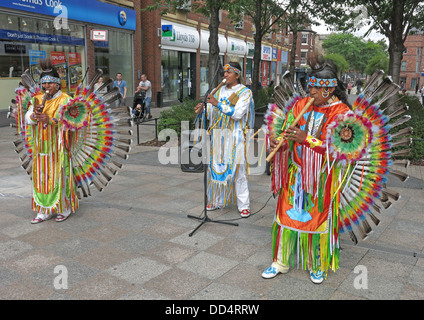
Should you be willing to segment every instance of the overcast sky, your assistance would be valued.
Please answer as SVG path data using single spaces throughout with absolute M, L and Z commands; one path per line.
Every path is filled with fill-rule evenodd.
M 320 26 L 312 26 L 312 30 L 317 32 L 319 34 L 328 34 L 332 32 L 327 30 L 327 27 L 322 21 Z M 387 41 L 386 37 L 374 31 L 372 31 L 369 36 L 366 37 L 366 39 L 369 39 L 376 42 L 377 41 L 381 39 L 385 39 L 386 43 Z M 356 32 L 353 32 L 354 35 L 358 37 L 362 37 L 365 33 L 367 29 L 365 28 L 363 28 Z

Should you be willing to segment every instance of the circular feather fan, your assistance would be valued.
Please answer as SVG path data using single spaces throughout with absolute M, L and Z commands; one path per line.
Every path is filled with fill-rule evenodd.
M 90 106 L 84 101 L 73 99 L 60 110 L 60 117 L 68 130 L 79 130 L 86 127 L 90 123 L 90 119 L 92 111 Z
M 328 132 L 327 132 L 330 155 L 335 159 L 340 160 L 344 160 L 350 162 L 356 161 L 363 157 L 366 154 L 368 146 L 372 141 L 373 137 L 373 123 L 368 119 L 352 112 L 347 112 L 349 113 L 338 115 L 336 118 L 328 127 Z

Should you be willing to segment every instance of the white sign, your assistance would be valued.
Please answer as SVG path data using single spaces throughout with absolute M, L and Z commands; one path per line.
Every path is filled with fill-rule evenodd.
M 241 56 L 245 56 L 247 49 L 247 47 L 246 42 L 240 39 L 229 37 L 228 36 L 228 40 L 227 53 L 230 54 Z
M 201 30 L 200 49 L 201 53 L 209 53 L 209 42 L 210 32 L 206 30 Z M 227 48 L 227 40 L 224 35 L 220 34 L 218 34 L 218 40 L 219 52 L 222 54 L 226 52 Z
M 189 49 L 185 51 L 195 51 L 199 46 L 200 40 L 199 33 L 196 28 L 174 23 L 169 22 L 162 19 L 161 25 L 172 25 L 173 29 L 173 37 L 162 37 L 161 42 L 162 48 L 177 50 L 180 48 Z
M 108 41 L 108 34 L 107 30 L 91 30 L 91 40 L 94 41 Z
M 272 60 L 272 49 L 271 47 L 262 45 L 261 56 L 261 60 L 270 61 Z

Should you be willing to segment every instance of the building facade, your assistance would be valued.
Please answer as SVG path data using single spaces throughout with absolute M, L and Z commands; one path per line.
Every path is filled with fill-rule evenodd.
M 89 81 L 99 67 L 104 73 L 104 80 L 115 77 L 117 72 L 121 73 L 128 84 L 128 88 L 131 93 L 134 87 L 133 70 L 138 69 L 133 56 L 141 54 L 141 45 L 137 48 L 134 44 L 138 34 L 136 25 L 138 14 L 134 7 L 135 3 L 131 1 L 117 1 L 103 2 L 95 0 L 74 1 L 70 0 L 20 0 L 10 1 L 0 1 L 0 119 L 5 121 L 7 107 L 14 96 L 14 88 L 18 87 L 20 76 L 25 70 L 30 69 L 34 79 L 38 80 L 40 72 L 39 61 L 44 58 L 51 58 L 60 73 L 63 91 L 72 94 L 85 76 Z
M 209 72 L 215 72 L 208 67 L 209 51 L 209 28 L 208 18 L 190 11 L 189 7 L 178 10 L 174 13 L 160 16 L 159 12 L 141 12 L 142 44 L 142 69 L 152 84 L 153 96 L 156 100 L 157 105 L 169 105 L 187 98 L 195 99 L 203 96 L 209 88 Z M 221 62 L 223 64 L 233 61 L 239 62 L 243 70 L 243 83 L 248 84 L 252 78 L 253 56 L 255 46 L 253 37 L 254 27 L 248 18 L 237 24 L 233 24 L 224 10 L 220 15 L 220 20 L 218 40 Z M 280 38 L 273 34 L 263 40 L 262 47 L 260 81 L 263 86 L 267 86 L 272 82 L 277 83 L 279 76 L 287 69 L 288 48 Z M 141 1 L 141 8 L 146 7 L 152 1 Z
M 209 23 L 208 18 L 193 12 L 189 7 L 181 8 L 174 13 L 161 16 L 159 11 L 145 11 L 146 6 L 153 4 L 152 0 L 8 0 L 0 2 L 0 125 L 11 122 L 6 119 L 7 107 L 14 96 L 13 90 L 18 86 L 20 76 L 26 69 L 30 70 L 36 80 L 40 72 L 39 63 L 40 59 L 50 57 L 61 73 L 63 90 L 72 94 L 84 77 L 89 81 L 94 75 L 96 69 L 102 69 L 105 81 L 116 77 L 116 73 L 121 72 L 128 85 L 126 105 L 132 105 L 133 96 L 142 74 L 146 74 L 147 78 L 152 84 L 152 106 L 164 106 L 173 104 L 188 98 L 196 99 L 202 97 L 210 87 L 208 82 L 210 70 L 208 66 L 209 50 Z M 239 62 L 243 70 L 243 83 L 250 84 L 253 70 L 254 36 L 255 28 L 247 17 L 237 24 L 232 23 L 223 10 L 220 14 L 219 37 L 220 56 L 222 65 L 233 60 Z M 264 36 L 261 48 L 260 81 L 262 87 L 279 83 L 280 77 L 288 68 L 290 43 L 291 36 L 282 31 Z M 312 51 L 313 40 L 312 36 L 303 43 L 304 37 L 300 35 L 296 63 L 299 67 L 299 74 L 303 72 L 303 64 L 307 56 L 306 49 Z
M 405 41 L 404 45 L 406 49 L 403 53 L 403 59 L 402 57 L 400 76 L 400 81 L 403 81 L 405 85 L 405 89 L 415 91 L 417 85 L 421 89 L 424 84 L 424 52 L 423 54 L 424 46 L 424 31 L 418 31 L 414 34 L 408 35 Z

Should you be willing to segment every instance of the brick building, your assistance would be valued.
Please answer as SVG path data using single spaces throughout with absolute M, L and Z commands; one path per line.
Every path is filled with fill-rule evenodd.
M 209 48 L 208 41 L 209 36 L 208 25 L 208 19 L 185 8 L 181 8 L 174 13 L 161 17 L 159 12 L 141 12 L 142 52 L 142 72 L 147 74 L 148 79 L 152 82 L 153 99 L 165 106 L 188 97 L 197 98 L 205 94 L 208 88 L 208 52 Z M 219 37 L 219 43 L 221 62 L 224 64 L 230 61 L 238 61 L 242 67 L 244 83 L 248 83 L 252 76 L 254 44 L 253 34 L 256 30 L 248 18 L 238 24 L 234 24 L 227 18 L 227 14 L 224 10 L 220 14 Z M 282 74 L 287 68 L 288 50 L 287 42 L 284 42 L 284 36 L 281 32 L 276 34 L 271 34 L 264 37 L 261 49 L 262 53 L 260 79 L 262 86 L 268 86 L 271 82 L 278 83 L 278 75 Z M 152 2 L 148 0 L 141 0 L 141 8 Z
M 199 98 L 208 90 L 208 59 L 209 45 L 208 18 L 183 8 L 172 14 L 162 16 L 157 12 L 147 12 L 140 10 L 152 3 L 152 0 L 104 0 L 64 1 L 15 0 L 0 3 L 0 124 L 5 124 L 7 108 L 24 70 L 30 69 L 35 79 L 39 73 L 38 62 L 45 57 L 51 57 L 64 72 L 62 83 L 63 90 L 72 94 L 88 69 L 86 80 L 90 80 L 98 68 L 103 69 L 105 82 L 108 78 L 115 78 L 118 71 L 128 83 L 127 105 L 131 105 L 134 89 L 140 80 L 141 74 L 145 73 L 152 84 L 152 104 L 169 105 L 185 98 Z M 248 18 L 236 24 L 231 23 L 225 11 L 220 13 L 219 42 L 221 62 L 238 61 L 242 66 L 244 83 L 248 83 L 252 76 L 255 28 Z M 291 37 L 282 30 L 265 36 L 262 41 L 260 71 L 260 81 L 262 86 L 267 86 L 272 82 L 279 84 L 279 77 L 288 67 Z M 296 63 L 299 77 L 305 76 L 305 63 L 308 52 L 313 51 L 314 39 L 309 33 L 299 33 Z M 170 29 L 167 35 L 166 28 Z
M 415 91 L 417 83 L 420 89 L 424 83 L 424 52 L 423 54 L 424 46 L 424 31 L 418 31 L 414 34 L 410 34 L 406 39 L 404 44 L 406 49 L 403 54 L 403 58 L 401 63 L 400 80 L 405 83 L 405 89 Z
M 51 58 L 55 66 L 60 70 L 62 90 L 71 94 L 82 81 L 88 67 L 88 73 L 86 79 L 91 79 L 97 68 L 103 69 L 105 81 L 110 77 L 115 78 L 117 72 L 121 72 L 128 83 L 128 92 L 133 92 L 134 79 L 133 74 L 134 70 L 142 69 L 138 59 L 133 58 L 141 55 L 140 16 L 136 6 L 138 1 L 117 0 L 108 2 L 95 0 L 69 1 L 16 0 L 16 1 L 0 1 L 0 124 L 4 125 L 10 123 L 6 119 L 7 107 L 15 96 L 14 91 L 20 80 L 20 75 L 28 68 L 36 81 L 40 75 L 39 60 L 45 58 Z

